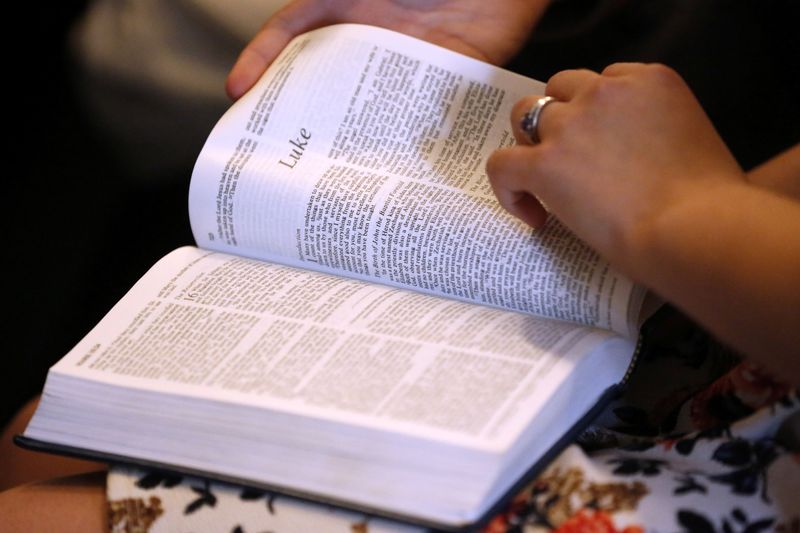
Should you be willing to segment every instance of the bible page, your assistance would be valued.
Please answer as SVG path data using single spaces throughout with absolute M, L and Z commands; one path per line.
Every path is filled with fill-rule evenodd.
M 241 257 L 184 247 L 163 258 L 54 369 L 55 373 L 123 387 L 274 410 L 445 441 L 502 448 L 512 442 L 560 386 L 566 382 L 587 353 L 608 340 L 622 340 L 609 332 L 531 316 Z M 633 351 L 631 344 L 617 360 L 607 357 L 603 364 L 617 374 L 595 387 L 601 392 L 622 378 Z
M 643 291 L 618 273 L 555 220 L 535 232 L 499 208 L 483 168 L 494 149 L 513 145 L 509 111 L 520 96 L 543 93 L 544 84 L 389 30 L 357 25 L 339 25 L 312 31 L 293 40 L 254 88 L 232 107 L 214 128 L 196 164 L 190 190 L 190 211 L 193 234 L 200 247 L 388 284 L 612 330 L 629 337 L 636 335 L 636 316 Z

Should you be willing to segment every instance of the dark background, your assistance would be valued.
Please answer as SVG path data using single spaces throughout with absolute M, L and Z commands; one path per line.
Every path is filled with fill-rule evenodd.
M 5 79 L 12 96 L 7 99 L 6 130 L 11 134 L 4 215 L 6 232 L 4 348 L 2 352 L 0 422 L 5 422 L 23 402 L 41 390 L 47 368 L 67 352 L 159 257 L 179 245 L 192 243 L 187 214 L 187 189 L 193 161 L 186 161 L 185 170 L 145 186 L 146 180 L 130 180 L 111 155 L 103 135 L 93 130 L 76 98 L 66 40 L 69 28 L 85 7 L 85 2 L 65 1 L 39 8 L 22 8 L 25 38 L 6 47 L 10 61 Z M 794 0 L 702 0 L 563 0 L 556 2 L 525 51 L 510 64 L 512 69 L 544 81 L 559 69 L 582 67 L 599 70 L 613 61 L 661 61 L 675 68 L 686 78 L 744 168 L 750 168 L 800 140 L 800 85 L 798 81 L 800 13 Z
M 94 130 L 76 96 L 67 41 L 69 28 L 85 8 L 85 1 L 54 2 L 40 8 L 25 8 L 26 37 L 15 54 L 14 46 L 9 52 L 14 65 L 6 74 L 13 88 L 6 127 L 14 132 L 10 153 L 13 164 L 9 177 L 12 193 L 5 198 L 5 226 L 9 240 L 5 263 L 4 346 L 2 351 L 0 421 L 4 423 L 22 403 L 40 391 L 48 368 L 78 342 L 126 291 L 159 257 L 177 246 L 194 243 L 188 225 L 187 192 L 193 161 L 186 162 L 185 172 L 158 180 L 132 180 L 112 156 L 103 134 Z M 30 45 L 34 40 L 37 44 L 35 53 Z

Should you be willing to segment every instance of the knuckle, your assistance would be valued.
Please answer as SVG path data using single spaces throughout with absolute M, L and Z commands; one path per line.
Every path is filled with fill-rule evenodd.
M 631 89 L 631 84 L 626 78 L 620 77 L 607 77 L 601 76 L 594 81 L 587 91 L 587 95 L 593 100 L 603 103 L 610 103 L 627 98 Z
M 684 83 L 682 77 L 672 68 L 660 63 L 655 63 L 647 66 L 646 71 L 649 80 L 660 86 L 669 87 L 673 87 L 682 86 Z
M 673 68 L 661 63 L 650 63 L 652 64 L 647 64 L 644 70 L 648 75 L 657 79 L 673 80 L 679 77 L 677 73 Z
M 601 72 L 601 76 L 612 76 L 619 72 L 624 68 L 622 63 L 612 63 L 604 68 Z

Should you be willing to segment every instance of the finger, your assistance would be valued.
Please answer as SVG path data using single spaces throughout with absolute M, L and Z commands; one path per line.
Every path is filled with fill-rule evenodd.
M 235 100 L 239 98 L 252 87 L 276 57 L 295 36 L 325 24 L 327 15 L 324 6 L 316 0 L 295 0 L 282 8 L 269 18 L 256 35 L 246 46 L 231 69 L 226 81 L 226 92 L 231 99 Z
M 486 169 L 491 185 L 500 205 L 510 213 L 535 229 L 544 225 L 547 218 L 547 211 L 531 190 L 535 178 L 533 174 L 531 165 L 527 164 L 529 152 L 536 149 L 527 147 L 514 147 L 509 149 L 497 150 L 491 155 L 487 162 Z
M 601 76 L 597 73 L 587 69 L 580 69 L 578 70 L 565 70 L 557 73 L 550 78 L 546 87 L 545 94 L 564 102 L 571 101 L 580 89 L 597 80 Z

